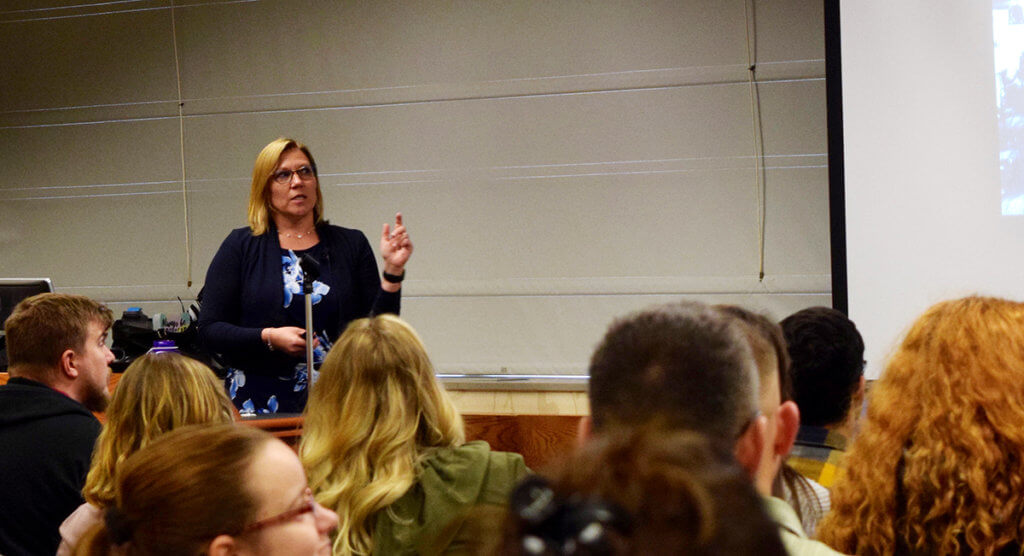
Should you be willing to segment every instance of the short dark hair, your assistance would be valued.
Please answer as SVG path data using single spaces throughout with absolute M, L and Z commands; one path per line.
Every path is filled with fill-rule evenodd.
M 61 355 L 67 349 L 78 350 L 83 349 L 90 323 L 97 322 L 107 329 L 113 323 L 113 314 L 107 307 L 85 296 L 54 293 L 41 293 L 25 299 L 18 303 L 4 324 L 9 367 L 48 369 L 59 364 Z
M 758 409 L 758 385 L 756 365 L 742 329 L 736 321 L 701 303 L 680 302 L 655 307 L 630 315 L 613 323 L 591 358 L 589 392 L 591 411 L 595 431 L 614 426 L 642 426 L 656 422 L 668 428 L 694 430 L 722 440 L 733 440 Z
M 792 399 L 792 386 L 790 372 L 791 361 L 787 349 L 787 345 L 781 327 L 766 316 L 736 305 L 717 305 L 713 307 L 740 320 L 746 330 L 757 363 L 762 389 L 766 380 L 777 380 L 779 384 L 780 401 L 787 401 Z M 768 376 L 771 367 L 763 367 L 761 363 L 763 358 L 769 354 L 773 356 L 776 364 L 777 376 Z
M 857 389 L 864 369 L 864 342 L 854 323 L 840 311 L 825 307 L 813 307 L 796 312 L 783 320 L 781 324 L 789 350 L 793 388 L 793 397 L 800 409 L 802 424 L 814 426 L 824 426 L 840 423 L 848 414 L 853 396 Z
M 642 554 L 665 553 L 695 555 L 727 554 L 750 555 L 785 555 L 776 524 L 769 518 L 747 474 L 735 463 L 730 450 L 693 431 L 668 433 L 642 430 L 616 431 L 594 439 L 545 478 L 535 476 L 525 479 L 512 495 L 502 549 L 497 554 L 514 555 L 528 553 L 522 549 L 544 543 L 549 550 L 544 554 L 558 554 L 566 544 L 584 541 L 594 546 L 579 546 L 578 554 Z M 598 536 L 585 534 L 596 530 L 602 531 Z M 599 529 L 591 527 L 595 522 L 604 525 Z

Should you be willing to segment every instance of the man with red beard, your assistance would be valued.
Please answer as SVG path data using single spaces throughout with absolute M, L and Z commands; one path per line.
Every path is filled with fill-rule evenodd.
M 101 426 L 91 412 L 104 410 L 109 399 L 108 383 L 113 355 L 106 345 L 106 336 L 113 320 L 111 310 L 84 296 L 45 293 L 28 298 L 19 303 L 4 324 L 9 364 L 10 381 L 0 388 L 0 516 L 0 553 L 11 556 L 23 554 L 53 554 L 60 542 L 58 526 L 83 500 L 80 492 L 89 468 L 92 450 Z

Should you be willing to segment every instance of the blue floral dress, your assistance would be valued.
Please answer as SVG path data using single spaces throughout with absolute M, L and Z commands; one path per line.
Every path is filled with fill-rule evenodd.
M 317 309 L 319 304 L 331 293 L 331 287 L 322 280 L 330 281 L 330 276 L 321 276 L 320 280 L 314 280 L 311 298 L 314 309 L 314 334 L 320 340 L 313 353 L 314 370 L 309 370 L 304 356 L 284 373 L 274 376 L 255 375 L 236 368 L 229 368 L 224 381 L 230 397 L 243 416 L 279 413 L 300 413 L 304 408 L 310 386 L 317 381 L 319 367 L 331 346 L 325 325 L 338 316 L 330 314 L 329 308 L 334 304 L 327 303 Z M 322 253 L 318 245 L 304 251 L 282 250 L 282 277 L 284 292 L 284 307 L 291 321 L 290 325 L 305 328 L 305 303 L 302 291 L 303 272 L 298 260 L 307 252 L 316 258 Z

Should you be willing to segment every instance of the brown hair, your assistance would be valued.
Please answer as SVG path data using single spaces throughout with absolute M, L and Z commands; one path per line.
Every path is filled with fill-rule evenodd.
M 659 420 L 665 427 L 694 430 L 732 441 L 758 409 L 758 382 L 756 364 L 741 327 L 732 319 L 706 305 L 694 302 L 680 302 L 653 307 L 614 322 L 592 356 L 589 369 L 589 397 L 595 430 L 616 426 L 640 426 Z
M 115 499 L 116 505 L 106 508 L 104 522 L 89 531 L 76 548 L 75 554 L 96 555 L 110 554 L 114 546 L 125 554 L 199 554 L 205 545 L 221 534 L 238 535 L 257 513 L 257 502 L 246 483 L 249 469 L 258 450 L 267 443 L 277 441 L 266 432 L 249 426 L 225 424 L 221 425 L 194 425 L 180 428 L 161 436 L 126 460 L 118 473 Z
M 792 401 L 791 363 L 781 326 L 763 315 L 735 305 L 715 305 L 716 309 L 736 318 L 742 323 L 758 364 L 759 375 L 763 389 L 767 381 L 777 381 L 779 386 L 780 402 Z M 819 516 L 824 510 L 810 482 L 783 459 L 772 485 L 772 495 L 781 499 L 786 499 L 786 489 L 791 495 L 793 500 L 791 504 L 801 521 L 805 520 L 804 509 L 809 509 Z
M 115 472 L 127 458 L 162 434 L 186 425 L 210 423 L 231 423 L 234 418 L 234 408 L 221 383 L 207 366 L 191 358 L 175 353 L 148 353 L 135 360 L 125 371 L 114 392 L 106 412 L 107 421 L 98 439 L 83 491 L 85 500 L 101 509 L 113 503 L 115 495 Z
M 526 479 L 513 495 L 501 554 L 523 554 L 525 545 L 544 543 L 551 548 L 588 539 L 583 530 L 602 531 L 594 551 L 577 544 L 579 554 L 671 554 L 704 555 L 718 554 L 785 555 L 778 533 L 778 527 L 765 513 L 760 498 L 746 474 L 735 463 L 728 448 L 692 431 L 669 433 L 652 429 L 616 429 L 591 440 L 581 451 L 548 474 L 550 481 Z M 595 521 L 604 521 L 602 528 L 587 527 Z M 556 548 L 543 554 L 560 553 Z
M 113 314 L 107 307 L 87 297 L 75 295 L 52 293 L 42 293 L 22 300 L 15 308 L 4 324 L 9 366 L 19 374 L 23 371 L 38 372 L 51 369 L 59 364 L 62 352 L 69 349 L 80 350 L 84 347 L 89 326 L 93 322 L 101 324 L 105 331 L 113 323 Z
M 303 144 L 291 138 L 279 137 L 264 147 L 258 155 L 254 164 L 248 208 L 248 222 L 253 235 L 261 235 L 266 232 L 270 225 L 270 185 L 273 174 L 277 167 L 283 153 L 291 149 L 299 149 L 307 156 L 314 174 L 317 178 L 317 198 L 314 208 L 314 221 L 316 225 L 322 222 L 324 212 L 323 203 L 323 197 L 319 183 L 316 163 L 309 149 Z
M 731 305 L 715 305 L 714 308 L 728 315 L 736 318 L 744 325 L 744 329 L 758 365 L 759 376 L 762 387 L 769 380 L 777 380 L 779 384 L 779 390 L 782 401 L 792 400 L 792 391 L 790 369 L 791 362 L 782 330 L 780 326 L 765 316 L 739 306 Z M 771 376 L 770 372 L 773 368 L 777 368 L 776 376 Z M 775 366 L 768 360 L 774 358 Z
M 1024 304 L 996 298 L 970 297 L 940 303 L 927 310 L 912 326 L 869 395 L 867 416 L 853 441 L 832 490 L 832 509 L 819 526 L 819 538 L 845 553 L 994 554 L 1008 547 L 1016 553 L 1024 543 L 1024 498 L 1020 497 L 1024 474 Z

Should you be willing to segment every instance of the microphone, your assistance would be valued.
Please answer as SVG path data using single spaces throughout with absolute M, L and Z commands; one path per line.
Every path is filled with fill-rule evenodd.
M 299 261 L 299 265 L 303 273 L 303 292 L 308 295 L 313 293 L 313 288 L 314 282 L 320 275 L 320 264 L 312 257 L 308 254 L 304 254 Z
M 304 277 L 304 281 L 308 281 L 311 282 L 320 277 L 320 264 L 318 261 L 308 254 L 304 254 L 299 261 L 300 268 L 302 269 Z

